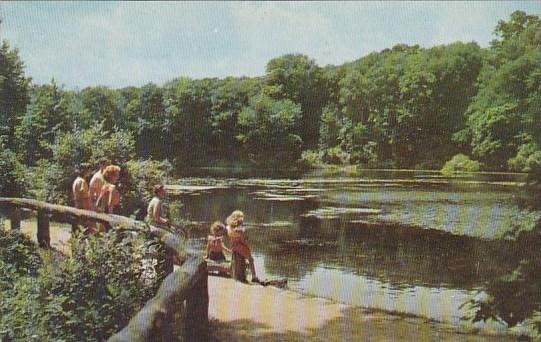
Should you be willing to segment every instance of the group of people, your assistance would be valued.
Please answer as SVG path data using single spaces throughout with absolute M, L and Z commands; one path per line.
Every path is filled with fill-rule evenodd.
M 245 274 L 246 263 L 249 267 L 252 275 L 251 281 L 254 283 L 261 283 L 257 276 L 254 261 L 248 241 L 245 229 L 243 226 L 244 220 L 244 216 L 243 212 L 239 210 L 235 210 L 226 220 L 227 226 L 219 221 L 214 222 L 210 227 L 211 235 L 208 236 L 207 251 L 207 257 L 212 263 L 208 265 L 209 271 L 215 271 L 227 274 L 240 281 L 246 281 Z M 224 251 L 230 253 L 232 262 L 230 266 L 225 266 L 226 259 Z M 227 248 L 224 242 L 226 236 L 229 238 L 230 248 Z
M 246 281 L 246 266 L 249 266 L 252 275 L 251 282 L 260 282 L 257 276 L 253 258 L 244 226 L 244 215 L 242 211 L 234 210 L 226 220 L 226 225 L 219 221 L 214 222 L 210 227 L 211 235 L 208 236 L 207 257 L 211 262 L 209 266 L 209 271 L 217 271 L 229 275 L 238 280 Z M 77 172 L 77 176 L 72 185 L 73 201 L 76 208 L 106 213 L 113 213 L 115 208 L 120 202 L 120 195 L 116 184 L 120 177 L 120 167 L 112 164 L 107 158 L 99 161 L 99 169 L 92 176 L 88 184 L 86 179 L 91 176 L 92 169 L 90 164 L 81 164 Z M 147 209 L 146 222 L 158 227 L 168 227 L 172 224 L 165 213 L 163 200 L 167 196 L 163 184 L 154 185 L 154 197 L 149 203 Z M 89 234 L 105 230 L 105 226 L 94 223 L 87 223 L 87 230 Z M 231 266 L 226 266 L 226 258 L 224 252 L 231 253 Z M 230 248 L 226 247 L 224 240 L 228 236 Z
M 109 159 L 103 159 L 99 161 L 99 169 L 93 174 L 88 184 L 86 179 L 92 174 L 91 164 L 82 163 L 76 171 L 77 176 L 72 185 L 72 192 L 74 205 L 76 208 L 106 213 L 113 213 L 115 208 L 120 202 L 120 193 L 117 188 L 116 184 L 120 177 L 120 166 L 112 165 Z M 87 223 L 88 233 L 93 233 L 105 229 L 102 225 L 91 223 Z

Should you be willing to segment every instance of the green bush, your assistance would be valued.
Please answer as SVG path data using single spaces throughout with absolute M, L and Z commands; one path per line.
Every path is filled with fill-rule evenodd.
M 10 267 L 16 274 L 23 275 L 37 275 L 38 270 L 41 265 L 41 259 L 34 243 L 27 237 L 17 230 L 5 230 L 3 220 L 0 224 L 0 260 Z
M 300 163 L 303 167 L 312 168 L 320 166 L 322 163 L 321 157 L 319 152 L 318 151 L 310 150 L 302 151 Z
M 90 163 L 97 166 L 99 160 L 104 157 L 109 158 L 114 164 L 124 166 L 134 155 L 134 139 L 130 134 L 119 130 L 112 132 L 104 131 L 101 124 L 88 129 L 62 133 L 58 136 L 53 144 L 48 146 L 52 152 L 52 160 L 38 160 L 33 174 L 34 194 L 37 199 L 59 204 L 70 204 L 71 183 L 75 177 L 74 172 L 76 167 L 81 163 Z
M 529 143 L 520 146 L 518 150 L 517 155 L 513 158 L 509 159 L 508 164 L 510 169 L 514 171 L 525 172 L 531 172 L 537 169 L 541 168 L 541 149 L 538 144 L 534 143 Z
M 343 151 L 339 146 L 335 146 L 335 147 L 330 148 L 323 151 L 322 157 L 321 157 L 323 162 L 330 164 L 339 165 L 347 164 L 349 162 L 350 156 L 347 152 Z
M 146 207 L 154 195 L 153 190 L 153 186 L 157 184 L 164 184 L 168 182 L 172 171 L 172 167 L 170 163 L 166 161 L 140 160 L 130 160 L 125 165 L 126 171 L 121 176 L 119 189 L 122 195 L 120 213 L 124 215 L 128 216 L 133 214 L 137 219 L 144 219 L 146 212 Z
M 3 147 L 0 143 L 0 196 L 11 197 L 24 197 L 28 192 L 28 183 L 29 177 L 27 168 L 19 162 L 15 153 L 8 149 L 3 149 Z
M 480 163 L 476 161 L 472 160 L 467 156 L 463 154 L 457 154 L 450 160 L 446 162 L 441 171 L 445 175 L 450 175 L 456 172 L 476 172 L 480 170 Z
M 2 246 L 0 257 L 0 341 L 103 341 L 127 324 L 148 299 L 153 296 L 163 277 L 162 268 L 148 257 L 149 243 L 156 243 L 145 236 L 112 231 L 104 235 L 72 240 L 72 257 L 68 258 L 51 252 L 42 252 L 41 263 L 32 263 L 40 266 L 37 272 L 25 274 L 18 273 L 14 267 L 9 267 L 12 258 L 23 262 L 23 267 L 38 254 L 36 247 L 20 234 L 2 231 L 0 242 Z M 8 247 L 8 252 L 4 252 L 4 247 Z M 25 247 L 12 247 L 21 244 Z

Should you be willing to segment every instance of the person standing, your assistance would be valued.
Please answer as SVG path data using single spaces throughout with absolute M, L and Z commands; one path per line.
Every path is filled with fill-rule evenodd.
M 103 178 L 105 181 L 101 188 L 101 189 L 95 203 L 96 211 L 110 214 L 114 213 L 114 209 L 119 205 L 120 201 L 120 194 L 116 187 L 116 182 L 118 182 L 120 174 L 120 167 L 115 165 L 108 165 L 103 172 Z
M 242 225 L 244 222 L 244 214 L 241 210 L 236 210 L 231 213 L 231 215 L 226 219 L 228 235 L 231 243 L 232 259 L 232 263 L 231 270 L 233 279 L 245 282 L 246 278 L 245 272 L 246 268 L 246 260 L 248 262 L 252 276 L 252 283 L 259 283 L 260 281 L 257 276 L 253 257 L 249 245 L 247 236 L 244 228 Z
M 89 188 L 90 196 L 92 207 L 92 209 L 96 209 L 95 205 L 102 188 L 105 183 L 105 180 L 103 174 L 105 168 L 111 164 L 110 160 L 104 158 L 99 161 L 99 170 L 95 172 L 90 181 Z
M 89 163 L 83 163 L 77 168 L 76 172 L 77 176 L 72 185 L 72 192 L 74 207 L 79 209 L 92 210 L 91 198 L 90 197 L 89 186 L 86 180 L 91 174 L 91 168 Z M 72 228 L 72 233 L 73 233 L 79 230 L 79 225 L 73 223 Z M 86 224 L 89 226 L 91 224 Z
M 86 163 L 82 163 L 79 167 L 76 172 L 77 176 L 72 185 L 72 190 L 74 206 L 79 209 L 91 210 L 91 201 L 88 182 L 87 184 L 86 178 L 90 176 L 91 170 L 90 165 Z

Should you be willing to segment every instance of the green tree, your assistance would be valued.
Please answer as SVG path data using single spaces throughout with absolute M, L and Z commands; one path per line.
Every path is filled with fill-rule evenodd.
M 31 92 L 31 100 L 27 111 L 22 118 L 20 123 L 16 128 L 17 150 L 27 165 L 34 165 L 36 161 L 42 158 L 51 158 L 51 153 L 49 146 L 54 142 L 55 136 L 61 132 L 72 130 L 73 126 L 73 120 L 75 116 L 70 112 L 69 105 L 72 94 L 61 89 L 53 81 L 50 85 L 38 86 L 34 87 Z
M 300 106 L 289 100 L 275 100 L 264 94 L 262 94 L 252 99 L 250 105 L 244 109 L 239 115 L 239 124 L 242 128 L 241 134 L 237 137 L 242 143 L 248 155 L 248 157 L 254 164 L 264 167 L 291 167 L 301 156 L 301 151 L 302 139 L 295 132 L 295 128 L 301 117 L 301 111 Z
M 313 148 L 317 147 L 319 131 L 319 123 L 322 111 L 329 97 L 321 68 L 314 61 L 307 56 L 299 54 L 288 54 L 271 60 L 268 62 L 266 70 L 266 85 L 278 87 L 279 91 L 276 95 L 277 99 L 288 99 L 300 105 L 302 115 L 296 128 L 300 136 L 304 143 L 304 148 Z
M 34 174 L 33 184 L 35 184 L 34 196 L 45 201 L 61 204 L 70 204 L 71 184 L 74 178 L 74 170 L 82 163 L 90 163 L 97 166 L 99 160 L 105 157 L 111 160 L 114 164 L 124 166 L 130 160 L 135 157 L 134 148 L 134 139 L 128 132 L 119 130 L 112 132 L 105 131 L 100 123 L 91 128 L 82 130 L 76 129 L 70 132 L 63 132 L 57 136 L 54 142 L 50 147 L 52 152 L 52 157 L 46 160 L 42 159 L 38 162 Z
M 19 56 L 17 49 L 11 49 L 8 41 L 3 40 L 0 49 L 0 141 L 4 141 L 7 148 L 15 149 L 15 128 L 26 109 L 29 99 L 28 88 L 31 80 L 24 75 L 24 65 Z
M 519 151 L 519 146 L 534 141 L 539 144 L 541 132 L 541 111 L 540 107 L 541 71 L 541 22 L 538 16 L 528 15 L 521 11 L 515 11 L 508 21 L 500 21 L 495 31 L 497 38 L 492 42 L 486 64 L 481 73 L 479 91 L 468 108 L 468 118 L 466 128 L 456 135 L 456 140 L 471 145 L 473 155 L 491 168 L 502 169 L 507 168 L 508 160 L 514 157 Z
M 129 95 L 129 102 L 126 103 L 125 115 L 123 116 L 127 122 L 125 124 L 134 134 L 136 142 L 136 152 L 138 157 L 145 158 L 152 158 L 158 160 L 166 159 L 166 146 L 170 137 L 168 134 L 168 128 L 171 124 L 166 116 L 162 88 L 152 84 L 148 84 L 136 91 L 132 91 Z
M 79 114 L 80 127 L 87 128 L 98 123 L 102 123 L 105 130 L 111 131 L 116 127 L 121 127 L 122 118 L 121 115 L 122 112 L 118 106 L 120 94 L 117 91 L 109 88 L 99 86 L 101 87 L 87 87 L 80 92 L 80 96 L 82 108 Z
M 218 81 L 211 95 L 212 103 L 211 114 L 209 119 L 212 131 L 209 143 L 211 150 L 209 151 L 210 155 L 214 160 L 219 159 L 234 160 L 239 158 L 240 152 L 240 143 L 236 138 L 240 131 L 238 124 L 238 116 L 241 110 L 249 104 L 249 100 L 257 94 L 261 89 L 261 83 L 258 79 L 250 78 L 237 78 L 229 77 L 225 79 Z
M 212 104 L 210 95 L 214 84 L 212 79 L 194 80 L 183 78 L 171 82 L 165 86 L 164 95 L 166 117 L 170 124 L 167 128 L 167 132 L 169 137 L 167 146 L 168 148 L 167 156 L 177 167 L 181 167 L 198 165 L 202 165 L 208 160 L 209 148 L 207 143 L 210 139 L 212 130 L 210 119 Z

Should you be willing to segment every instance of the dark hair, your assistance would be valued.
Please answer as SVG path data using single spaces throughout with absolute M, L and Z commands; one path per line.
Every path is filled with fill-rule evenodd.
M 88 163 L 81 163 L 76 167 L 75 172 L 77 176 L 83 176 L 85 172 L 90 171 L 91 169 L 91 165 Z
M 107 166 L 111 164 L 111 161 L 107 158 L 103 158 L 99 160 L 99 166 L 102 167 Z
M 164 185 L 162 184 L 158 184 L 153 187 L 154 194 L 156 194 L 157 195 L 160 191 L 164 189 Z

